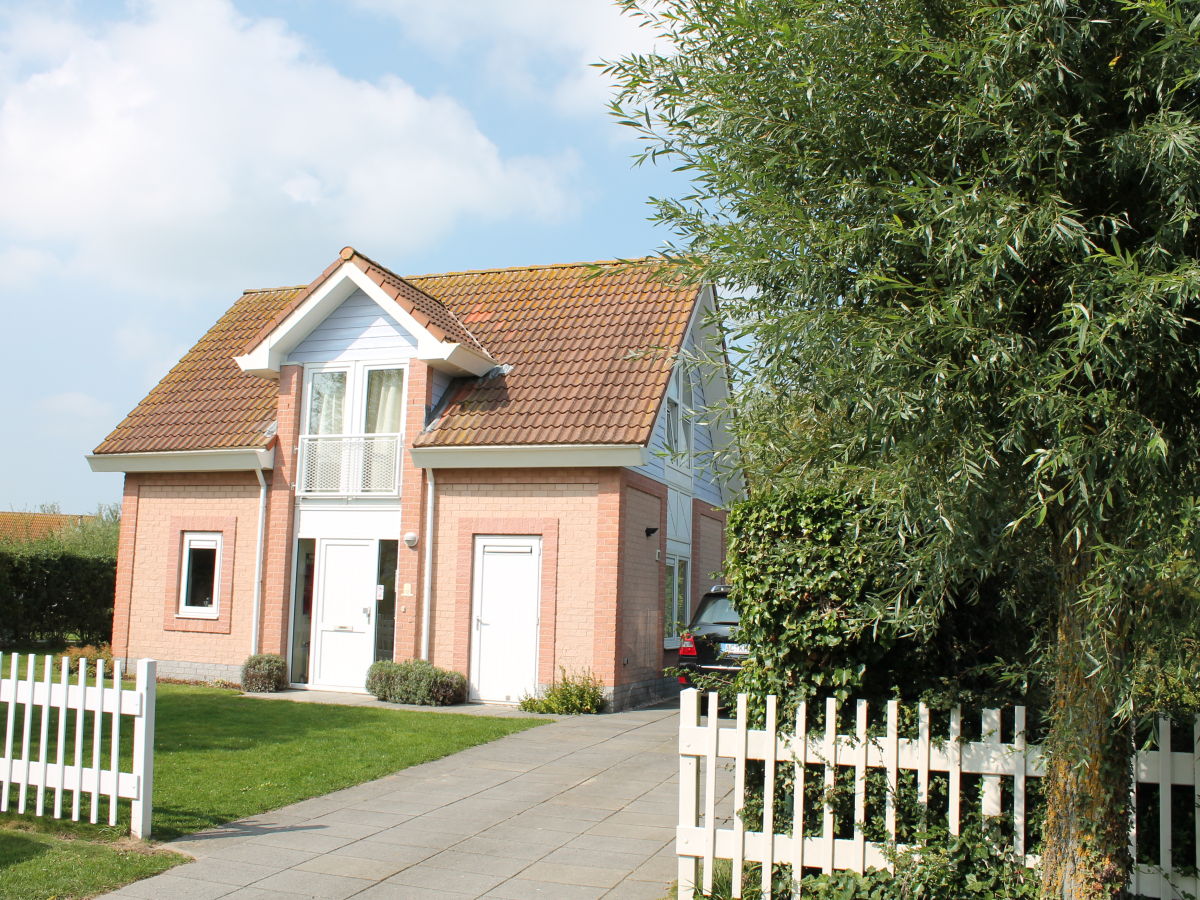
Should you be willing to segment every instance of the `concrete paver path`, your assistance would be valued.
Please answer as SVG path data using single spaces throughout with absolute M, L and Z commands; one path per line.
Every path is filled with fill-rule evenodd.
M 676 716 L 670 708 L 563 719 L 373 781 L 187 837 L 168 846 L 196 856 L 196 861 L 125 887 L 106 897 L 181 900 L 294 900 L 298 897 L 375 900 L 457 898 L 661 900 L 675 875 L 674 826 L 677 810 Z

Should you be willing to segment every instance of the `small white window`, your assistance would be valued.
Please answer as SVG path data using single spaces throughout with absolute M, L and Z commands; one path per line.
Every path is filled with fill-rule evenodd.
M 692 449 L 691 393 L 690 379 L 686 371 L 681 367 L 676 369 L 670 380 L 666 402 L 665 443 L 669 453 L 668 461 L 677 467 L 684 469 L 690 468 Z
M 217 618 L 219 614 L 219 589 L 221 565 L 222 537 L 221 532 L 184 532 L 183 539 L 179 615 L 200 618 Z
M 688 559 L 667 555 L 664 603 L 664 646 L 671 649 L 679 647 L 679 635 L 688 625 L 690 584 L 689 571 L 690 565 Z

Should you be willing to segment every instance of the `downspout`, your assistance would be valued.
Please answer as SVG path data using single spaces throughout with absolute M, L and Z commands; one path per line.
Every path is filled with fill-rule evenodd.
M 260 488 L 257 538 L 255 560 L 253 599 L 253 611 L 250 655 L 258 654 L 261 623 L 261 602 L 263 565 L 268 488 L 261 466 L 255 469 Z
M 427 482 L 424 548 L 424 564 L 422 594 L 422 618 L 421 659 L 428 661 L 430 657 L 432 593 L 433 580 L 432 575 L 434 536 L 434 512 L 435 478 L 433 468 L 425 469 Z

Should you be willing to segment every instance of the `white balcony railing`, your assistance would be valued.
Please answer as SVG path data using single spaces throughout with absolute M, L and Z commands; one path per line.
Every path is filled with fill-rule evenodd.
M 398 492 L 401 436 L 396 434 L 360 434 L 356 435 L 301 435 L 298 469 L 297 493 L 303 495 L 361 496 L 394 495 Z

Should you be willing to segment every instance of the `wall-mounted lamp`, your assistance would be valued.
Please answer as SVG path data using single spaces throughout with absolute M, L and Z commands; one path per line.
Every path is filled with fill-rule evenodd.
M 647 538 L 651 537 L 659 531 L 659 527 L 645 527 L 645 534 Z
M 403 542 L 410 549 L 415 548 L 418 542 L 418 536 L 416 532 L 409 531 L 403 535 Z

